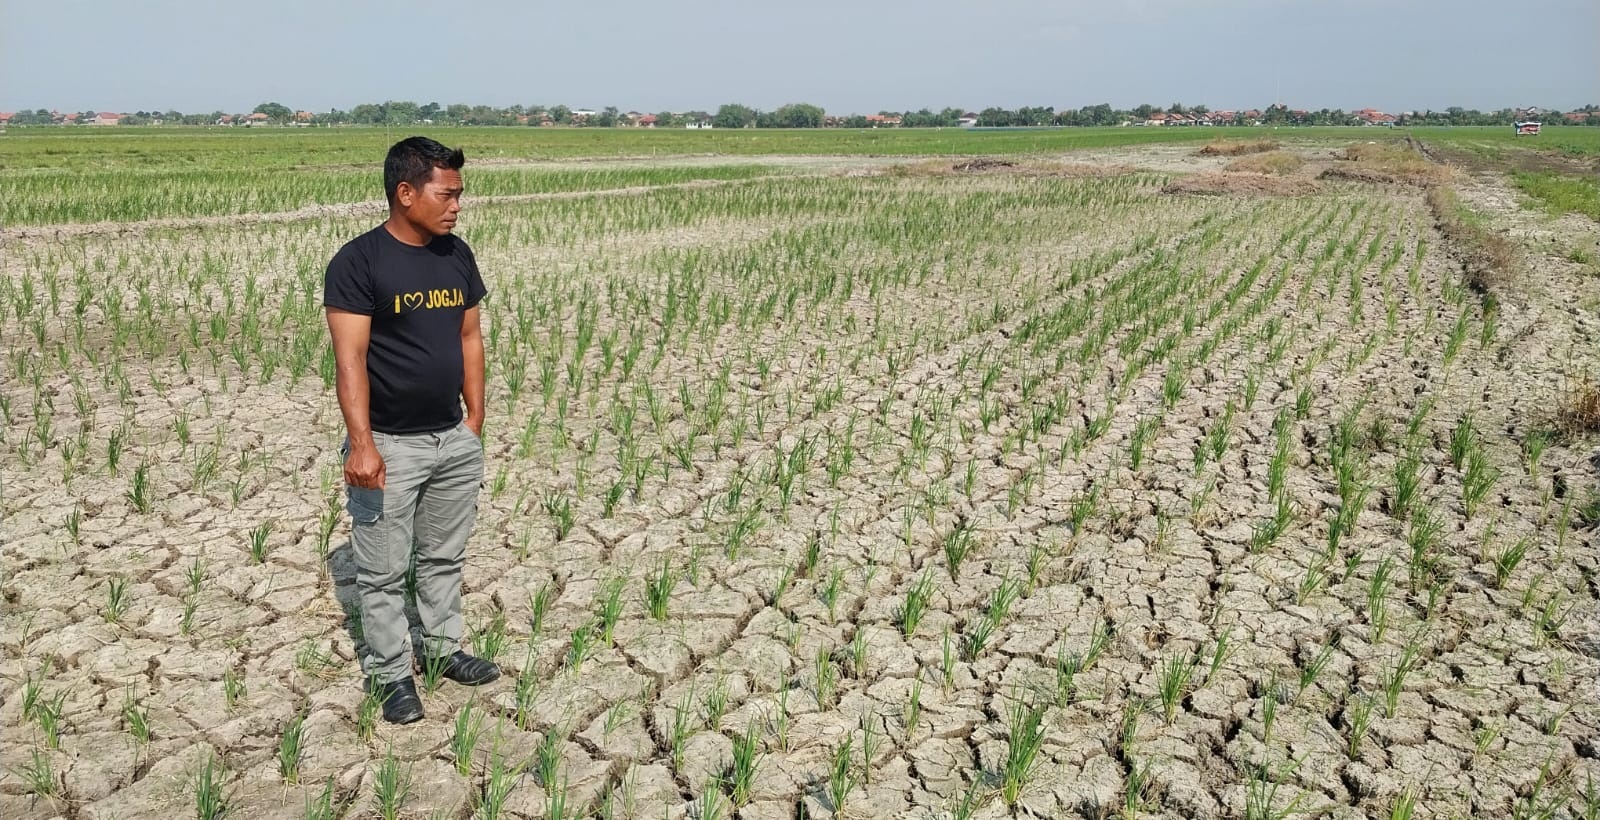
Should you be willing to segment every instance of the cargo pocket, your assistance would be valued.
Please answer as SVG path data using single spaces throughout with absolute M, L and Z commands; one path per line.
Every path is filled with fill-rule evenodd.
M 353 524 L 358 527 L 375 525 L 381 520 L 383 513 L 383 490 L 357 487 L 348 487 L 347 509 L 351 516 Z

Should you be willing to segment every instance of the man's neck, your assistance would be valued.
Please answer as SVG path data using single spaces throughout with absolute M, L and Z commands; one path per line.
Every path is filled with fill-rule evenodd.
M 384 224 L 385 229 L 396 239 L 405 244 L 420 247 L 428 245 L 434 237 L 419 230 L 413 225 L 398 214 L 392 213 Z

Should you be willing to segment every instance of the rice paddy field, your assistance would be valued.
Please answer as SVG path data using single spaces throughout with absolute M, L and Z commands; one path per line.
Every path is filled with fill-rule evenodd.
M 1599 582 L 1600 269 L 1595 218 L 1520 190 L 1514 167 L 1452 170 L 1373 130 L 1315 129 L 1237 152 L 1210 130 L 642 134 L 459 129 L 433 135 L 469 151 L 461 228 L 487 278 L 488 467 L 464 580 L 469 649 L 502 665 L 502 680 L 474 691 L 419 670 L 426 720 L 387 726 L 360 684 L 362 637 L 337 449 L 343 435 L 321 302 L 323 267 L 340 244 L 380 221 L 383 131 L 11 133 L 0 137 L 3 544 L 0 562 L 0 814 L 8 818 L 794 818 L 798 817 L 1591 818 L 1600 813 Z

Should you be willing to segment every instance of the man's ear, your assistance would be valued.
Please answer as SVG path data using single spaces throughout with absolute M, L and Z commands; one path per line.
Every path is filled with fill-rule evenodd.
M 413 205 L 416 192 L 413 186 L 408 181 L 402 181 L 397 184 L 395 198 L 397 203 L 403 207 L 409 208 Z

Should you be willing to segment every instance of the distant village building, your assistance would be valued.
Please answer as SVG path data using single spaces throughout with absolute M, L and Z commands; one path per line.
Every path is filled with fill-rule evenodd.
M 98 112 L 88 124 L 100 126 L 110 126 L 119 124 L 124 115 L 112 112 Z
M 864 117 L 869 127 L 875 128 L 882 127 L 899 127 L 902 123 L 902 117 L 895 115 L 881 115 L 869 114 Z
M 965 112 L 958 120 L 958 125 L 962 127 L 974 127 L 977 125 L 979 118 L 977 114 L 973 112 Z

